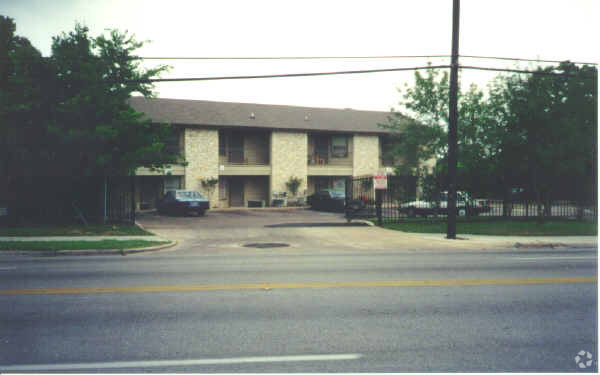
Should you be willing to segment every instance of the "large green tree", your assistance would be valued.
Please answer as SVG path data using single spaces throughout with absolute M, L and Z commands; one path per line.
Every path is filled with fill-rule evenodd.
M 501 153 L 506 169 L 504 176 L 515 185 L 521 185 L 531 192 L 530 198 L 535 198 L 538 202 L 577 197 L 581 201 L 595 201 L 597 166 L 597 69 L 587 66 L 580 67 L 568 62 L 563 62 L 557 67 L 538 69 L 537 73 L 525 77 L 517 75 L 506 76 L 498 79 L 490 92 L 490 102 L 494 103 L 497 128 L 501 130 L 500 139 Z
M 0 17 L 1 40 L 8 48 L 1 54 L 5 62 L 1 70 L 0 114 L 2 121 L 0 133 L 4 139 L 10 139 L 10 143 L 3 151 L 3 159 L 11 162 L 4 165 L 6 174 L 90 176 L 128 175 L 141 166 L 159 168 L 165 165 L 182 162 L 181 156 L 166 152 L 165 144 L 174 131 L 168 124 L 153 125 L 129 105 L 127 100 L 133 93 L 151 97 L 153 86 L 147 81 L 167 70 L 166 65 L 144 70 L 140 65 L 140 59 L 133 53 L 143 45 L 132 37 L 114 30 L 108 36 L 90 37 L 88 27 L 77 25 L 73 31 L 53 37 L 51 57 L 43 57 L 27 40 L 16 35 L 14 22 L 9 17 Z
M 448 72 L 432 69 L 423 73 L 415 72 L 415 83 L 414 87 L 404 86 L 400 111 L 394 111 L 386 124 L 380 125 L 393 131 L 395 144 L 392 152 L 399 156 L 408 154 L 416 159 L 414 165 L 433 159 L 437 160 L 435 172 L 439 183 L 443 183 L 443 178 L 447 169 L 446 157 L 448 148 L 447 140 L 449 83 Z M 493 165 L 495 158 L 494 150 L 489 143 L 489 130 L 492 126 L 492 114 L 481 90 L 473 85 L 464 93 L 458 95 L 458 113 L 459 117 L 458 142 L 460 151 L 458 161 L 459 187 L 476 193 L 488 190 L 490 176 L 494 171 Z M 423 178 L 423 170 L 413 168 L 413 172 Z M 407 172 L 405 166 L 399 166 L 397 172 L 403 174 Z M 415 119 L 406 125 L 406 117 Z
M 542 200 L 573 198 L 596 200 L 597 152 L 597 68 L 564 62 L 553 68 L 538 69 L 538 74 L 512 74 L 499 76 L 490 86 L 487 94 L 474 86 L 459 94 L 458 103 L 459 120 L 458 131 L 458 187 L 478 194 L 509 199 L 511 188 L 520 187 L 531 193 L 528 198 Z M 415 152 L 420 161 L 434 158 L 438 160 L 436 169 L 437 181 L 443 183 L 446 172 L 449 85 L 447 71 L 428 70 L 424 74 L 415 72 L 415 86 L 403 89 L 402 111 L 393 113 L 385 127 L 396 132 L 396 153 Z M 401 120 L 406 114 L 417 121 L 407 127 Z

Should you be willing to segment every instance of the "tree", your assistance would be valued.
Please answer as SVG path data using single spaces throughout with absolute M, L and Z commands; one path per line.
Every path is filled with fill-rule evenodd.
M 530 197 L 536 200 L 540 209 L 544 204 L 546 212 L 539 212 L 539 216 L 550 215 L 551 199 L 571 199 L 575 196 L 581 201 L 596 201 L 597 149 L 597 69 L 587 66 L 578 67 L 570 62 L 563 62 L 557 67 L 538 69 L 538 73 L 525 77 L 514 75 L 499 79 L 490 95 L 490 99 L 496 103 L 498 121 L 506 130 L 503 138 L 503 150 L 508 168 L 512 169 L 512 181 L 519 181 L 530 193 Z M 547 73 L 565 73 L 570 75 L 558 76 Z M 514 155 L 518 155 L 521 159 L 517 161 Z
M 87 27 L 76 25 L 74 31 L 54 37 L 51 57 L 45 58 L 24 39 L 14 35 L 14 24 L 11 19 L 2 17 L 3 40 L 8 39 L 8 65 L 2 78 L 4 85 L 0 105 L 4 127 L 2 133 L 11 134 L 19 147 L 11 148 L 8 160 L 13 160 L 13 171 L 26 171 L 32 175 L 104 176 L 109 175 L 130 175 L 137 167 L 159 168 L 167 164 L 181 163 L 183 157 L 165 152 L 166 139 L 173 133 L 172 127 L 165 124 L 157 126 L 132 109 L 127 100 L 134 92 L 148 97 L 152 96 L 152 85 L 146 81 L 165 71 L 166 66 L 143 70 L 139 65 L 139 58 L 132 53 L 144 44 L 114 29 L 109 36 L 89 37 Z M 24 158 L 23 150 L 28 151 Z
M 475 86 L 459 94 L 458 161 L 458 187 L 476 194 L 486 194 L 505 198 L 505 213 L 510 214 L 511 188 L 525 187 L 530 199 L 536 199 L 540 208 L 544 202 L 547 211 L 539 214 L 550 214 L 551 199 L 572 199 L 575 195 L 582 201 L 597 202 L 597 68 L 588 66 L 577 66 L 569 62 L 564 62 L 556 67 L 538 69 L 537 73 L 525 76 L 518 74 L 503 75 L 496 78 L 486 94 Z M 428 70 L 425 75 L 415 72 L 415 87 L 406 87 L 401 106 L 416 122 L 406 127 L 399 120 L 404 114 L 393 111 L 389 122 L 383 126 L 396 132 L 396 153 L 414 150 L 419 161 L 434 157 L 438 160 L 436 169 L 437 179 L 442 185 L 446 171 L 449 77 L 446 72 Z M 566 74 L 559 77 L 553 73 Z
M 169 164 L 186 164 L 182 157 L 166 150 L 167 141 L 175 130 L 168 124 L 156 125 L 128 105 L 128 99 L 135 93 L 151 98 L 153 86 L 148 80 L 167 70 L 166 65 L 144 70 L 134 52 L 144 44 L 127 35 L 113 29 L 108 36 L 90 37 L 88 28 L 78 24 L 73 31 L 53 37 L 51 57 L 45 57 L 26 39 L 15 35 L 16 27 L 12 19 L 0 15 L 0 42 L 3 48 L 0 52 L 0 154 L 0 176 L 7 176 L 7 180 L 0 183 L 15 195 L 20 189 L 9 181 L 24 180 L 21 185 L 36 185 L 29 178 L 45 178 L 54 182 L 61 181 L 57 176 L 63 176 L 62 180 L 82 181 L 91 176 L 131 176 L 138 167 L 160 168 Z
M 392 130 L 394 134 L 395 147 L 393 152 L 407 160 L 410 167 L 434 158 L 438 161 L 434 173 L 440 175 L 433 180 L 442 182 L 447 172 L 447 132 L 449 117 L 448 103 L 449 93 L 449 81 L 448 72 L 431 69 L 424 74 L 415 71 L 415 87 L 405 87 L 401 104 L 403 111 L 392 111 L 387 124 L 380 124 L 385 128 Z M 488 130 L 494 123 L 482 91 L 473 84 L 466 93 L 460 93 L 458 97 L 458 113 L 459 117 L 458 140 L 459 149 L 458 162 L 459 188 L 467 188 L 471 191 L 477 192 L 489 189 L 489 176 L 493 171 L 494 150 L 488 145 Z M 412 167 L 411 172 L 423 182 L 423 169 Z M 407 170 L 406 166 L 401 166 L 396 169 L 397 174 L 406 174 Z M 415 119 L 407 124 L 406 116 Z

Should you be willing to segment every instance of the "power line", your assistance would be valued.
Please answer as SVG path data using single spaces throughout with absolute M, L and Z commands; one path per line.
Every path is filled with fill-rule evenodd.
M 207 81 L 212 80 L 227 80 L 250 79 L 283 78 L 334 75 L 359 74 L 404 71 L 411 71 L 433 69 L 446 69 L 451 67 L 448 65 L 440 65 L 436 66 L 424 66 L 405 68 L 395 68 L 345 71 L 322 72 L 302 73 L 280 74 L 256 75 L 230 76 L 204 77 L 180 78 L 162 78 L 143 80 L 132 80 L 128 82 L 142 82 L 146 83 L 163 82 Z M 595 77 L 577 74 L 526 70 L 499 68 L 480 67 L 474 66 L 466 66 L 460 65 L 458 69 L 464 69 L 492 71 L 519 73 L 544 75 L 562 77 L 569 77 L 589 79 L 594 79 Z
M 543 71 L 520 70 L 518 69 L 493 68 L 483 67 L 469 66 L 465 66 L 461 65 L 460 68 L 463 69 L 494 71 L 506 72 L 519 73 L 532 74 L 553 76 L 566 77 L 580 78 L 591 79 L 595 79 L 596 77 L 586 75 L 566 73 L 551 72 Z
M 554 60 L 532 59 L 521 58 L 505 57 L 482 56 L 470 55 L 460 55 L 461 58 L 485 59 L 507 60 L 510 61 L 521 61 L 538 62 L 559 63 L 564 62 L 569 60 Z M 576 62 L 568 61 L 574 64 L 593 65 L 597 65 L 596 63 L 584 62 Z
M 136 59 L 151 60 L 302 60 L 335 59 L 386 59 L 409 58 L 447 58 L 451 56 L 447 55 L 406 55 L 402 56 L 398 55 L 375 55 L 373 56 L 262 56 L 252 57 L 248 56 L 236 57 L 210 57 L 212 56 L 204 57 L 135 57 Z
M 172 82 L 195 81 L 222 80 L 249 79 L 280 78 L 296 77 L 315 76 L 336 75 L 387 72 L 418 70 L 449 68 L 448 64 L 438 66 L 425 66 L 406 68 L 373 69 L 367 70 L 338 71 L 330 72 L 299 73 L 285 74 L 254 75 L 238 76 L 203 77 L 195 78 L 163 78 L 143 80 L 132 80 L 128 82 L 142 82 L 146 83 L 159 82 Z
M 229 57 L 219 56 L 191 57 L 178 56 L 170 57 L 134 57 L 134 59 L 151 60 L 322 60 L 345 59 L 389 59 L 412 58 L 449 58 L 451 55 L 373 55 L 371 56 L 253 56 L 233 56 Z M 560 63 L 568 60 L 529 59 L 527 58 L 505 57 L 470 55 L 458 55 L 462 58 L 483 59 L 490 59 L 512 61 L 544 62 L 551 63 Z M 570 63 L 581 65 L 597 65 L 597 63 L 585 62 L 572 62 Z

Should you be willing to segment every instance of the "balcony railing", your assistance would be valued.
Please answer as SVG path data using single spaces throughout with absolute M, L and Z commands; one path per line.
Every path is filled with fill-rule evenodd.
M 395 166 L 399 164 L 395 159 L 394 157 L 380 157 L 380 166 L 387 167 L 391 167 Z
M 345 157 L 334 157 L 331 155 L 322 155 L 314 153 L 308 155 L 308 166 L 320 167 L 333 166 L 353 166 L 353 158 L 352 153 L 347 153 Z
M 224 153 L 220 152 L 219 162 L 223 165 L 269 165 L 270 162 L 268 153 L 249 153 L 251 152 L 246 153 L 242 150 L 229 150 Z

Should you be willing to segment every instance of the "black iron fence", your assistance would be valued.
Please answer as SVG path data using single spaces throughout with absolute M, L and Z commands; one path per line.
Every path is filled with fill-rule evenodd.
M 28 177 L 11 177 L 5 188 L 7 200 L 0 202 L 3 214 L 0 224 L 5 225 L 51 224 L 92 223 L 114 222 L 135 224 L 134 177 L 111 177 L 107 178 L 103 176 L 79 177 L 61 176 L 44 176 Z
M 134 224 L 135 222 L 135 178 L 130 176 L 125 177 L 109 177 L 106 179 L 105 192 L 106 197 L 105 202 L 105 210 L 106 220 L 109 222 L 116 222 Z
M 375 189 L 372 176 L 366 176 L 348 179 L 346 192 L 347 202 L 354 201 L 360 202 L 360 210 L 353 213 L 355 217 L 367 218 L 375 220 L 380 224 L 385 223 L 396 223 L 405 221 L 415 217 L 425 217 L 431 220 L 445 221 L 448 215 L 447 204 L 447 192 L 442 190 L 438 187 L 417 187 L 417 178 L 412 176 L 387 176 L 387 189 L 383 190 Z M 476 198 L 463 191 L 457 191 L 456 215 L 465 221 L 476 220 L 481 217 L 500 219 L 523 220 L 556 219 L 597 220 L 597 203 L 582 201 L 576 197 L 569 199 L 537 201 L 510 197 L 504 199 L 498 199 Z M 419 189 L 421 194 L 416 194 Z

